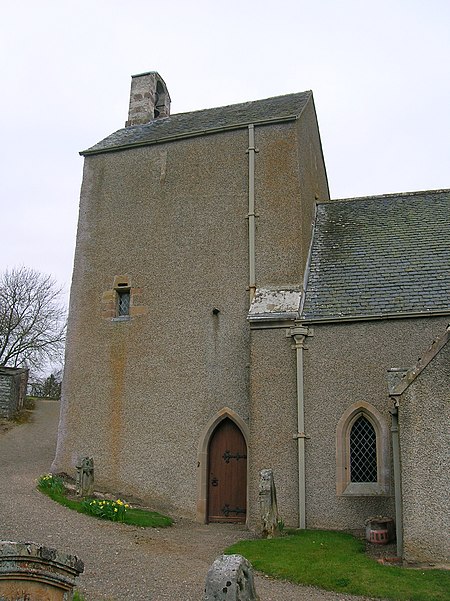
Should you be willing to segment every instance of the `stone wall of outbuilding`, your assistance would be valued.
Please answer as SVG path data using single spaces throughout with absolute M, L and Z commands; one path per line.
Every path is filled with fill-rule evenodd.
M 0 367 L 0 417 L 8 419 L 12 419 L 22 408 L 25 400 L 28 380 L 28 369 L 24 368 L 18 368 Z

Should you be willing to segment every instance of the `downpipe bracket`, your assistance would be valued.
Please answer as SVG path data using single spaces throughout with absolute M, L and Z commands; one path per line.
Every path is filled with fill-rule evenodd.
M 307 435 L 303 432 L 299 432 L 294 435 L 293 434 L 293 439 L 301 439 L 310 440 L 311 438 L 311 436 Z

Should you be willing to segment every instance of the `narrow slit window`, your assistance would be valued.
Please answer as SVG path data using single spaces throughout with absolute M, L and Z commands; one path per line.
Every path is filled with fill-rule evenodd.
M 350 481 L 359 483 L 368 482 L 377 482 L 377 443 L 375 429 L 367 418 L 362 414 L 354 423 L 351 429 L 350 436 Z

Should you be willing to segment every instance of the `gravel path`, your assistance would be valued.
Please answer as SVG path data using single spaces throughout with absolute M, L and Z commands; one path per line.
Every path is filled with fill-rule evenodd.
M 30 423 L 20 425 L 5 433 L 0 433 L 0 540 L 34 541 L 80 557 L 85 562 L 85 572 L 79 578 L 78 586 L 88 601 L 201 601 L 206 573 L 213 560 L 231 543 L 249 536 L 248 530 L 235 525 L 202 525 L 181 519 L 171 528 L 159 530 L 145 529 L 99 520 L 74 512 L 55 503 L 35 490 L 35 479 L 48 471 L 54 455 L 59 408 L 58 402 L 42 400 L 38 402 Z M 256 575 L 256 589 L 262 601 L 362 601 L 363 598 L 326 592 L 270 579 Z

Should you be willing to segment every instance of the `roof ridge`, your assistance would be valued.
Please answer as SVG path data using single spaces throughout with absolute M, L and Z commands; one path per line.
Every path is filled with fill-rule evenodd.
M 178 113 L 174 113 L 168 116 L 167 118 L 175 117 L 183 115 L 190 115 L 194 113 L 227 109 L 227 108 L 247 105 L 251 105 L 257 103 L 274 100 L 278 100 L 284 98 L 306 95 L 312 95 L 312 90 L 306 90 L 302 92 L 296 92 L 274 96 L 253 100 L 245 101 L 234 103 L 213 107 L 206 107 L 201 109 L 197 109 L 190 111 L 185 111 Z M 147 125 L 155 121 L 153 120 L 148 123 L 143 125 Z
M 162 143 L 184 138 L 192 137 L 246 127 L 250 124 L 259 125 L 266 125 L 296 120 L 301 118 L 306 106 L 311 102 L 313 97 L 311 91 L 306 91 L 219 107 L 208 108 L 184 113 L 175 113 L 171 116 L 151 120 L 147 123 L 123 128 L 117 130 L 93 146 L 79 153 L 85 155 L 128 149 L 134 147 Z
M 367 200 L 381 199 L 390 198 L 407 197 L 423 195 L 435 194 L 450 193 L 450 189 L 432 189 L 430 190 L 423 190 L 407 192 L 390 193 L 386 194 L 371 195 L 358 197 L 353 197 L 330 199 L 331 200 L 317 202 L 318 205 L 328 205 L 334 203 L 340 203 Z

